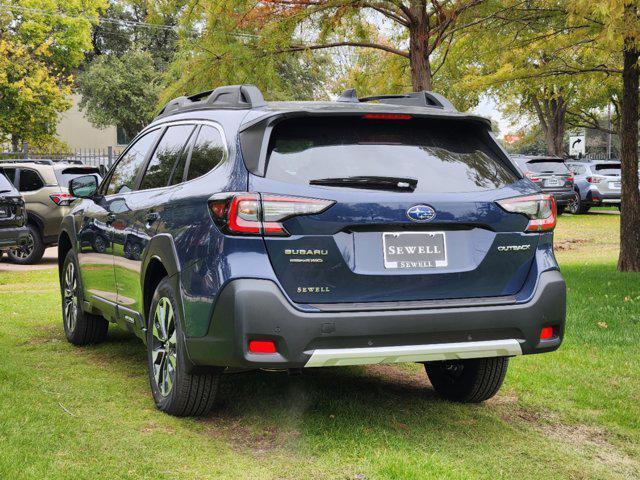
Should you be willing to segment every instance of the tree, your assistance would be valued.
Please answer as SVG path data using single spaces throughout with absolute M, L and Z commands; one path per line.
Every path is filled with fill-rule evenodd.
M 91 48 L 91 26 L 103 5 L 101 0 L 84 1 L 76 0 L 23 1 L 13 1 L 0 12 L 0 139 L 6 140 L 10 139 L 15 150 L 25 141 L 42 144 L 53 139 L 59 113 L 69 108 L 68 96 L 73 80 L 73 72 L 83 59 L 86 51 Z
M 484 22 L 491 15 L 484 16 L 485 6 L 495 2 L 488 0 L 378 0 L 373 1 L 353 0 L 264 0 L 260 1 L 236 0 L 221 2 L 212 0 L 205 2 L 209 7 L 222 3 L 229 5 L 236 28 L 251 28 L 261 34 L 257 42 L 264 55 L 311 51 L 341 47 L 375 50 L 398 56 L 408 61 L 411 75 L 411 85 L 414 91 L 433 89 L 433 77 L 442 64 L 433 63 L 435 56 L 442 62 L 446 61 L 447 53 L 456 35 L 467 27 Z M 379 35 L 382 30 L 387 35 Z
M 122 127 L 129 138 L 135 136 L 153 117 L 157 110 L 158 99 L 161 88 L 161 78 L 155 67 L 151 54 L 137 50 L 123 52 L 123 56 L 107 55 L 96 58 L 87 69 L 78 76 L 78 88 L 82 96 L 79 108 L 86 109 L 87 118 L 96 126 L 101 127 L 116 125 Z
M 190 4 L 181 22 L 182 35 L 176 56 L 165 77 L 166 88 L 161 97 L 163 103 L 176 96 L 191 94 L 210 89 L 216 85 L 254 83 L 265 92 L 269 99 L 282 100 L 294 98 L 311 99 L 326 95 L 323 89 L 325 76 L 331 67 L 323 56 L 316 56 L 304 52 L 286 55 L 275 55 L 262 44 L 261 38 L 268 37 L 254 18 L 251 22 L 243 20 L 247 13 L 233 1 L 209 0 Z
M 618 270 L 640 272 L 640 198 L 638 168 L 638 138 L 640 79 L 640 0 L 608 0 L 595 3 L 584 0 L 574 0 L 572 7 L 575 22 L 587 17 L 591 22 L 589 33 L 595 45 L 600 48 L 617 52 L 622 58 L 622 101 L 620 107 L 620 126 L 622 181 L 621 240 Z

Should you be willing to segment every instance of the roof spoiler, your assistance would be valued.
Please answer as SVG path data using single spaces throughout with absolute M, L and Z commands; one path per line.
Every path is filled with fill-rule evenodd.
M 457 112 L 457 110 L 450 101 L 440 94 L 430 91 L 423 91 L 401 94 L 381 95 L 358 98 L 356 89 L 352 88 L 344 91 L 337 101 L 343 103 L 360 103 L 373 102 L 396 105 L 416 107 L 421 107 L 438 108 L 449 111 Z
M 232 85 L 230 86 L 222 86 L 212 90 L 206 91 L 190 96 L 180 96 L 170 101 L 161 109 L 156 118 L 162 117 L 171 113 L 207 108 L 232 109 L 246 109 L 257 108 L 266 105 L 264 98 L 260 90 L 254 85 Z

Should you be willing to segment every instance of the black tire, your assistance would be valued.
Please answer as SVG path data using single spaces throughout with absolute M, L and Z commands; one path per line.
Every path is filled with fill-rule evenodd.
M 425 370 L 437 394 L 448 400 L 459 402 L 472 403 L 482 402 L 494 396 L 500 388 L 505 378 L 509 361 L 508 357 L 495 357 L 491 358 L 485 358 L 449 361 L 431 362 L 425 364 Z
M 96 235 L 93 241 L 92 248 L 96 253 L 104 253 L 107 249 L 108 246 L 107 241 L 104 237 L 100 235 Z
M 182 321 L 173 286 L 168 278 L 164 278 L 157 287 L 149 310 L 147 336 L 147 352 L 149 379 L 154 400 L 157 408 L 168 414 L 181 417 L 206 415 L 212 408 L 217 392 L 222 369 L 213 368 L 201 373 L 191 373 L 186 353 Z
M 7 253 L 9 259 L 12 263 L 30 265 L 39 262 L 43 256 L 45 248 L 44 241 L 41 233 L 37 226 L 30 224 L 27 225 L 29 232 L 26 246 L 20 246 L 14 249 L 10 249 Z
M 580 194 L 576 191 L 576 195 L 573 201 L 568 204 L 567 208 L 568 212 L 574 215 L 583 214 L 588 213 L 590 207 L 583 202 L 581 200 Z
M 108 321 L 101 316 L 93 315 L 83 311 L 83 294 L 77 259 L 74 251 L 70 250 L 66 255 L 60 275 L 63 324 L 67 340 L 74 345 L 83 345 L 101 343 L 106 339 L 108 331 Z
M 561 206 L 557 206 L 557 215 L 559 216 L 563 214 L 565 212 L 566 206 L 562 205 Z

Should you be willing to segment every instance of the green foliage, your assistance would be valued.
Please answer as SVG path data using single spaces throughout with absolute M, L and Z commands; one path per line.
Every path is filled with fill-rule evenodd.
M 101 127 L 112 125 L 121 126 L 130 137 L 140 131 L 153 117 L 157 110 L 158 97 L 160 92 L 160 77 L 155 68 L 151 54 L 137 50 L 126 51 L 122 56 L 109 55 L 97 57 L 79 77 L 78 87 L 82 97 L 80 107 L 86 110 L 87 117 L 95 125 Z
M 183 34 L 177 54 L 165 77 L 166 90 L 161 94 L 163 102 L 180 95 L 191 94 L 227 84 L 255 83 L 269 100 L 308 99 L 323 95 L 321 87 L 325 77 L 327 64 L 326 59 L 306 53 L 270 55 L 273 41 L 282 41 L 286 34 L 284 30 L 272 31 L 262 30 L 255 25 L 246 23 L 240 12 L 250 2 L 209 0 L 190 4 L 182 21 Z
M 101 9 L 105 6 L 102 0 L 15 0 L 7 3 L 12 6 L 0 10 L 0 140 L 11 140 L 15 148 L 23 141 L 42 144 L 52 140 L 59 113 L 69 107 L 68 97 L 73 80 L 72 74 L 84 58 L 85 52 L 91 48 L 91 26 Z

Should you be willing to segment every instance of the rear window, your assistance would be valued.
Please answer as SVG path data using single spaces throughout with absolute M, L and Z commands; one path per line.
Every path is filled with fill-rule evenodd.
M 100 172 L 99 168 L 95 167 L 71 167 L 65 169 L 59 170 L 55 170 L 55 174 L 58 181 L 58 184 L 62 187 L 68 188 L 69 183 L 71 179 L 84 175 L 95 174 L 97 175 L 100 181 Z
M 621 176 L 621 164 L 597 164 L 594 168 L 597 173 L 602 175 L 609 176 Z
M 530 171 L 536 173 L 566 174 L 570 172 L 564 162 L 560 160 L 534 160 L 526 162 L 526 168 Z
M 371 120 L 348 118 L 328 119 L 299 119 L 284 121 L 276 126 L 270 140 L 266 177 L 290 183 L 306 184 L 315 179 L 358 176 L 380 176 L 410 178 L 418 180 L 415 192 L 466 192 L 500 188 L 517 180 L 517 176 L 502 161 L 483 139 L 478 126 L 457 122 L 416 119 L 406 120 Z

